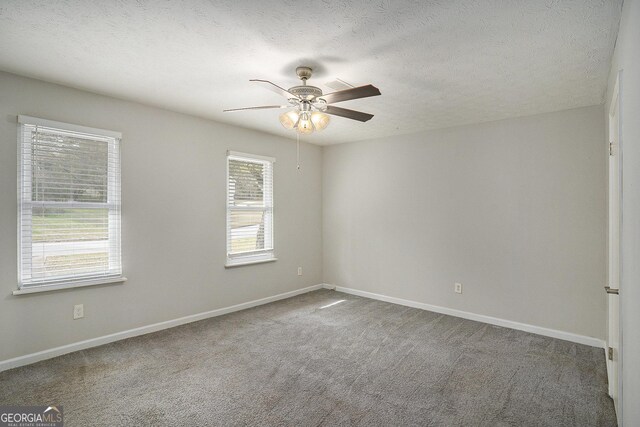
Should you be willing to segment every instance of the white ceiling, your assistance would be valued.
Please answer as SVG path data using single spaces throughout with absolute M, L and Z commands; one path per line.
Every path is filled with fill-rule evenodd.
M 223 113 L 221 109 L 280 103 L 279 96 L 247 81 L 252 78 L 268 79 L 287 88 L 296 84 L 295 66 L 310 65 L 317 71 L 310 82 L 331 93 L 323 84 L 338 78 L 356 86 L 371 83 L 381 90 L 382 96 L 341 103 L 341 107 L 356 109 L 375 114 L 372 120 L 364 124 L 335 116 L 327 129 L 306 139 L 319 144 L 344 142 L 586 106 L 602 103 L 619 21 L 621 0 L 486 0 L 374 1 L 247 0 L 189 1 L 67 0 L 55 1 L 3 0 L 0 4 L 0 70 L 11 72 L 290 137 L 296 135 L 281 128 L 277 118 L 281 110 Z

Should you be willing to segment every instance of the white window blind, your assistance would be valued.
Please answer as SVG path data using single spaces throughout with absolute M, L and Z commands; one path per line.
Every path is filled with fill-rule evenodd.
M 241 153 L 229 152 L 227 159 L 228 180 L 227 185 L 227 265 L 242 264 L 250 262 L 257 262 L 274 259 L 273 212 L 273 165 L 275 160 L 272 158 Z
M 19 285 L 21 289 L 70 282 L 75 282 L 121 276 L 121 259 L 120 135 L 114 132 L 99 130 L 23 116 L 19 116 L 20 129 L 19 140 Z

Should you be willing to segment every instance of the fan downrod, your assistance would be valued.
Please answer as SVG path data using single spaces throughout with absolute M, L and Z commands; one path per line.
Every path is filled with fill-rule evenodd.
M 305 66 L 300 66 L 296 68 L 296 73 L 301 80 L 302 81 L 302 85 L 292 87 L 287 90 L 291 93 L 295 95 L 303 101 L 310 101 L 318 97 L 322 96 L 322 90 L 316 86 L 307 85 L 307 80 L 311 77 L 312 73 L 312 68 Z

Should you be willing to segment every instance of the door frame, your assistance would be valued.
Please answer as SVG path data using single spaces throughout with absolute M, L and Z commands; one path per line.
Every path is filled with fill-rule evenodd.
M 607 140 L 610 144 L 612 134 L 614 130 L 611 122 L 617 107 L 617 148 L 618 176 L 617 174 L 619 201 L 618 205 L 619 227 L 618 232 L 619 236 L 618 243 L 618 276 L 619 288 L 618 321 L 619 329 L 617 359 L 618 366 L 617 391 L 617 417 L 619 425 L 622 426 L 623 415 L 623 350 L 622 300 L 624 293 L 623 284 L 623 255 L 622 251 L 623 227 L 623 164 L 622 160 L 623 152 L 622 118 L 622 70 L 618 70 L 615 83 L 612 93 L 608 116 Z M 608 172 L 607 177 L 608 183 L 611 178 L 608 160 L 607 165 Z M 609 375 L 609 361 L 607 355 L 605 354 L 607 362 L 607 372 Z M 608 300 L 613 297 L 607 294 L 607 306 L 609 305 Z M 611 262 L 607 261 L 607 271 L 609 268 Z M 609 343 L 609 337 L 607 331 L 607 348 Z M 609 260 L 609 250 L 607 250 L 607 257 Z M 607 200 L 609 206 L 609 194 Z M 609 233 L 609 227 L 607 227 L 607 233 Z M 609 235 L 606 241 L 609 242 Z M 610 223 L 610 217 L 607 222 Z

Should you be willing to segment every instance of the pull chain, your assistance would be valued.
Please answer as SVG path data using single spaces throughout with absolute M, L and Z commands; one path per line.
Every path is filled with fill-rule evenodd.
M 297 165 L 297 169 L 299 172 L 300 168 L 300 148 L 299 133 L 296 132 L 297 140 L 296 151 L 297 149 L 296 157 Z

